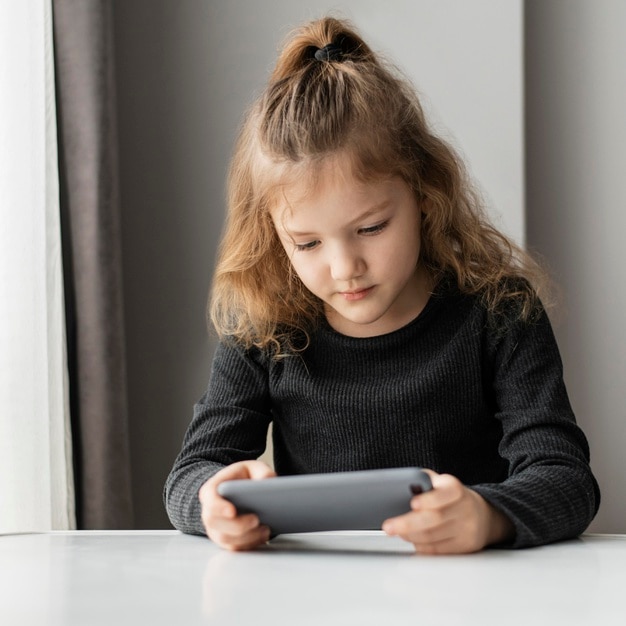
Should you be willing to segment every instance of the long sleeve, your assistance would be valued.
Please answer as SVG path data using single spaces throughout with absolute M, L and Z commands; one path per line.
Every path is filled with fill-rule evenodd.
M 493 358 L 493 389 L 496 401 L 495 417 L 501 421 L 503 433 L 498 452 L 509 464 L 509 477 L 502 483 L 475 485 L 474 489 L 511 518 L 517 530 L 513 547 L 524 547 L 576 536 L 585 530 L 597 512 L 600 495 L 598 485 L 590 470 L 587 440 L 575 422 L 563 380 L 562 364 L 556 342 L 547 316 L 544 312 L 536 322 L 519 323 L 507 332 L 497 344 Z
M 193 418 L 165 488 L 166 508 L 174 526 L 186 532 L 203 533 L 198 498 L 199 486 L 226 464 L 258 457 L 264 449 L 269 423 L 273 423 L 274 468 L 281 475 L 411 466 L 419 466 L 454 475 L 510 517 L 517 531 L 513 547 L 531 546 L 579 535 L 588 526 L 599 506 L 599 489 L 590 469 L 588 444 L 574 417 L 564 385 L 561 360 L 549 320 L 544 312 L 534 322 L 518 322 L 514 311 L 501 323 L 494 323 L 478 298 L 453 291 L 438 292 L 414 321 L 390 334 L 367 338 L 347 337 L 322 324 L 312 335 L 305 350 L 278 361 L 263 353 L 226 344 L 218 346 L 207 392 L 195 407 Z
M 200 513 L 198 492 L 203 483 L 224 466 L 243 460 L 256 459 L 264 450 L 271 415 L 267 387 L 267 371 L 260 360 L 256 360 L 247 352 L 222 343 L 218 346 L 213 362 L 208 389 L 198 403 L 194 407 L 193 418 L 185 436 L 181 451 L 177 458 L 165 484 L 164 497 L 167 512 L 174 527 L 184 532 L 195 534 L 204 534 Z

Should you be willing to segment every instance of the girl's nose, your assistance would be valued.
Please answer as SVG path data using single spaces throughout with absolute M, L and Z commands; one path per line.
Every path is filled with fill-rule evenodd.
M 347 247 L 342 247 L 333 251 L 332 257 L 330 261 L 330 270 L 332 278 L 337 281 L 348 281 L 363 275 L 365 268 L 365 263 L 358 251 Z

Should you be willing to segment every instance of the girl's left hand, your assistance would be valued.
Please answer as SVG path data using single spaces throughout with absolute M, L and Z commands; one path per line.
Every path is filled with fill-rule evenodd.
M 386 520 L 383 525 L 383 530 L 389 535 L 395 535 L 415 545 L 416 552 L 424 554 L 454 554 L 476 552 L 491 544 L 499 543 L 512 538 L 514 534 L 514 528 L 510 520 L 501 512 L 496 509 L 477 493 L 466 487 L 456 477 L 446 474 L 439 474 L 427 469 L 434 489 L 411 498 L 411 512 Z

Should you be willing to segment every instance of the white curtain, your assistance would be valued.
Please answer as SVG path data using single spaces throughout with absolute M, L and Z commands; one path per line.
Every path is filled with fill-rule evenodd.
M 38 531 L 75 528 L 75 522 L 65 338 L 63 279 L 61 251 L 51 0 L 0 1 L 0 533 Z

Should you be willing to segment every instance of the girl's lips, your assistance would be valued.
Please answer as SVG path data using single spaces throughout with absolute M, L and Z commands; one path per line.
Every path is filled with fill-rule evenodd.
M 349 301 L 354 301 L 359 300 L 365 298 L 369 294 L 373 287 L 363 289 L 354 291 L 350 291 L 340 292 L 340 294 L 345 299 Z

